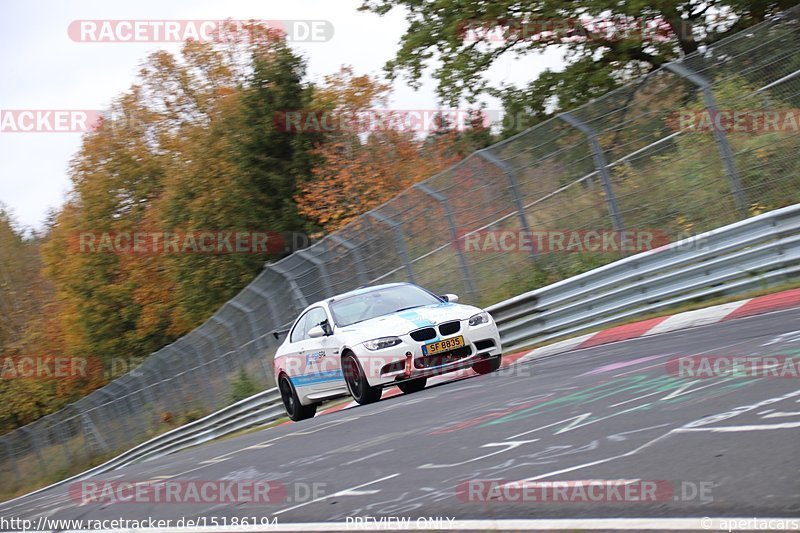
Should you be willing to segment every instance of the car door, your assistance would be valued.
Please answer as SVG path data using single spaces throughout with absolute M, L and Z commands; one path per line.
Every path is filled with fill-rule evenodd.
M 298 378 L 305 373 L 304 360 L 301 355 L 302 343 L 305 333 L 305 320 L 308 313 L 304 313 L 296 322 L 290 330 L 288 334 L 283 355 L 284 359 L 281 365 L 296 386 Z
M 304 325 L 304 338 L 301 345 L 307 373 L 314 391 L 322 391 L 344 386 L 338 354 L 338 347 L 333 336 L 328 335 L 316 338 L 310 337 L 309 333 L 311 329 L 326 322 L 331 325 L 330 317 L 324 307 L 315 307 L 307 313 Z

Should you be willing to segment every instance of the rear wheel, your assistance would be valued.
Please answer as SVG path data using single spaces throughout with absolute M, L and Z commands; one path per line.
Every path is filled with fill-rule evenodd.
M 290 419 L 294 421 L 298 421 L 314 417 L 317 408 L 317 404 L 312 404 L 304 407 L 300 402 L 295 389 L 285 374 L 279 378 L 279 388 L 286 411 Z
M 364 404 L 373 403 L 381 399 L 382 388 L 370 386 L 359 361 L 353 354 L 349 353 L 342 358 L 342 368 L 348 390 L 355 401 L 360 404 Z
M 427 378 L 418 378 L 416 379 L 402 382 L 398 384 L 399 389 L 405 394 L 409 394 L 423 390 L 425 387 L 427 382 Z
M 488 374 L 494 372 L 500 368 L 502 356 L 498 356 L 490 359 L 485 360 L 475 363 L 471 368 L 478 374 Z

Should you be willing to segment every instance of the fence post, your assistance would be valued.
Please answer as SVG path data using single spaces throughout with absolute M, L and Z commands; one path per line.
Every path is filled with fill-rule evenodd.
M 214 352 L 213 361 L 217 363 L 217 365 L 221 371 L 220 377 L 224 379 L 227 372 L 224 361 L 221 360 L 222 352 L 218 343 L 216 337 L 203 330 L 203 326 L 196 330 L 198 335 L 208 341 L 211 345 Z M 224 392 L 226 389 L 225 382 L 221 385 Z
M 307 248 L 296 251 L 298 257 L 312 264 L 317 270 L 322 281 L 325 293 L 325 297 L 330 297 L 334 296 L 330 283 L 330 277 L 329 279 L 327 268 L 324 262 L 310 253 L 309 248 Z
M 498 168 L 506 175 L 511 193 L 513 202 L 518 215 L 522 230 L 527 234 L 531 234 L 530 228 L 519 188 L 515 170 L 511 165 L 499 158 L 487 148 L 475 152 L 477 155 Z M 536 255 L 535 249 L 529 255 L 530 259 L 534 259 Z
M 436 191 L 429 187 L 424 183 L 420 182 L 413 186 L 418 189 L 438 202 L 444 211 L 447 221 L 453 245 L 458 258 L 465 287 L 472 301 L 476 301 L 476 295 L 470 270 L 464 254 L 463 247 L 459 245 L 458 241 L 459 237 L 451 207 L 446 196 Z
M 149 367 L 146 362 L 141 366 L 141 371 L 150 384 L 147 386 L 156 389 L 151 396 L 155 399 L 153 405 L 154 413 L 156 417 L 154 427 L 159 428 L 161 424 L 161 415 L 170 409 L 170 399 L 174 405 L 173 389 L 167 385 L 161 377 L 161 373 L 156 370 Z
M 7 438 L 2 438 L 3 443 L 6 450 L 6 455 L 8 458 L 16 480 L 17 486 L 21 484 L 20 476 L 13 448 L 9 442 Z
M 233 343 L 233 349 L 229 351 L 236 354 L 236 363 L 230 368 L 233 369 L 238 362 L 238 369 L 243 369 L 241 358 L 239 355 L 239 347 L 243 344 L 237 335 L 235 329 L 229 320 L 219 317 L 219 312 L 210 319 L 222 325 L 224 329 L 226 329 Z M 224 304 L 222 308 L 224 310 Z
M 253 292 L 263 299 L 266 303 L 272 320 L 272 324 L 270 330 L 275 330 L 281 326 L 281 319 L 271 295 L 265 290 L 253 283 L 250 283 L 245 289 Z M 268 333 L 267 340 L 269 343 L 270 336 Z
M 739 215 L 743 218 L 747 218 L 747 199 L 741 184 L 741 180 L 735 165 L 733 153 L 725 133 L 721 128 L 713 127 L 713 133 L 724 166 L 727 174 L 730 186 Z M 705 108 L 713 118 L 719 113 L 717 105 L 713 92 L 711 81 L 703 76 L 678 63 L 673 62 L 663 65 L 666 69 L 694 84 L 702 90 Z
M 229 303 L 244 315 L 250 327 L 252 337 L 256 347 L 256 352 L 255 359 L 258 359 L 262 364 L 262 368 L 265 372 L 265 377 L 271 376 L 264 364 L 264 360 L 263 353 L 265 349 L 263 338 L 259 335 L 258 328 L 254 314 L 254 310 L 235 300 L 231 300 Z
M 157 352 L 157 358 L 154 363 L 159 366 L 155 369 L 159 376 L 167 376 L 160 380 L 161 385 L 168 393 L 171 399 L 171 403 L 165 405 L 166 412 L 171 413 L 185 405 L 185 401 L 186 393 L 184 389 L 186 378 L 186 373 L 185 369 L 181 367 L 181 362 L 175 355 L 174 349 L 171 345 L 167 345 Z
M 369 282 L 364 266 L 360 252 L 357 246 L 348 240 L 336 234 L 332 234 L 327 237 L 333 241 L 340 244 L 352 254 L 355 267 L 360 286 L 367 285 Z
M 595 168 L 600 175 L 613 225 L 615 230 L 620 231 L 624 230 L 624 223 L 618 205 L 611 181 L 609 169 L 604 153 L 593 128 L 570 113 L 561 113 L 557 117 L 576 128 L 586 135 L 592 151 L 594 164 Z
M 90 417 L 88 411 L 83 411 L 80 415 L 83 428 L 90 446 L 95 452 L 98 455 L 109 451 L 109 448 L 105 441 L 100 434 Z
M 128 422 L 128 413 L 132 413 L 136 410 L 136 406 L 133 403 L 128 386 L 120 380 L 115 380 L 108 385 L 116 385 L 113 392 L 109 391 L 109 395 L 115 398 L 111 401 L 115 404 L 116 409 L 119 413 L 119 421 L 124 433 L 129 436 L 132 435 Z M 122 395 L 119 394 L 120 387 L 122 390 Z
M 379 213 L 373 211 L 369 211 L 367 216 L 385 224 L 393 230 L 398 248 L 405 268 L 408 279 L 411 283 L 415 283 L 414 273 L 408 253 L 400 223 L 399 223 L 388 217 Z
M 182 353 L 187 354 L 195 360 L 191 361 L 196 365 L 194 368 L 200 368 L 199 373 L 193 369 L 187 369 L 187 372 L 191 372 L 196 378 L 199 374 L 199 378 L 196 381 L 200 389 L 203 389 L 207 396 L 213 400 L 215 392 L 210 382 L 210 379 L 207 368 L 205 366 L 206 361 L 202 355 L 200 350 L 189 341 L 185 341 L 191 353 L 181 345 L 176 342 L 174 345 L 175 349 Z
M 265 267 L 278 273 L 282 277 L 286 279 L 289 285 L 294 298 L 299 307 L 298 312 L 306 308 L 309 304 L 305 296 L 302 292 L 291 274 L 277 263 L 269 264 Z
M 256 352 L 260 353 L 263 348 L 256 321 L 252 308 L 248 307 L 234 299 L 229 301 L 230 305 L 244 315 L 251 331 L 252 338 L 252 342 L 255 342 L 256 346 Z
M 31 429 L 31 428 L 25 426 L 18 428 L 19 432 L 26 436 L 31 445 L 39 463 L 40 468 L 42 472 L 47 472 L 39 447 L 38 443 Z

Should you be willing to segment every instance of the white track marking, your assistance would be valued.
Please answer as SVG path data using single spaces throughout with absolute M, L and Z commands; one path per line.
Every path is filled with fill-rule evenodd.
M 764 418 L 772 418 L 789 417 L 800 416 L 800 412 L 772 412 L 774 413 L 767 414 L 762 417 Z
M 631 434 L 650 430 L 659 428 L 670 425 L 667 423 L 661 424 L 643 428 L 614 434 L 607 436 L 606 438 L 613 441 L 617 442 L 627 440 L 625 436 Z
M 728 378 L 721 380 L 715 380 L 710 384 L 702 387 L 691 389 L 692 386 L 699 382 L 697 380 L 693 381 L 682 386 L 660 400 L 666 400 L 675 398 L 686 394 L 690 394 L 716 385 L 724 383 L 731 380 L 733 378 Z
M 513 439 L 533 433 L 540 430 L 545 429 L 562 424 L 567 422 L 574 421 L 576 418 L 585 417 L 585 415 L 580 415 L 577 417 L 572 417 L 565 419 L 549 424 L 530 430 L 517 434 L 507 438 L 508 439 Z
M 263 449 L 272 446 L 272 443 L 259 443 L 261 444 L 257 444 L 244 448 L 244 450 L 261 449 Z
M 686 428 L 680 428 L 673 430 L 677 433 L 706 432 L 741 432 L 765 430 L 787 429 L 800 428 L 800 422 L 790 422 L 792 423 L 775 424 L 753 425 L 730 426 L 710 427 Z
M 381 451 L 355 459 L 344 463 L 340 466 L 345 466 L 354 464 L 380 455 L 394 451 L 394 449 L 388 449 L 390 450 Z
M 533 481 L 541 479 L 546 479 L 558 475 L 605 463 L 621 458 L 631 456 L 661 440 L 666 438 L 674 432 L 674 429 L 664 434 L 651 440 L 636 448 L 627 452 L 606 458 L 577 465 L 535 476 L 519 481 Z
M 657 367 L 663 367 L 665 363 L 662 362 L 642 367 L 635 368 L 628 370 L 625 372 L 613 375 L 613 377 L 622 377 L 627 375 L 632 374 L 638 373 L 642 371 Z M 677 355 L 675 354 L 666 354 L 663 356 L 673 355 Z
M 506 452 L 516 448 L 524 444 L 536 442 L 540 439 L 534 439 L 532 440 L 515 441 L 494 443 L 488 443 L 481 446 L 481 448 L 496 447 L 504 447 L 504 449 L 481 456 L 466 460 L 461 462 L 450 464 L 446 464 L 438 465 L 429 463 L 416 467 L 419 469 L 430 469 L 447 468 L 459 466 L 473 462 Z
M 785 343 L 790 343 L 800 341 L 800 330 L 795 330 L 795 331 L 784 333 L 777 336 L 762 345 L 763 346 L 769 346 L 774 344 Z
M 346 495 L 352 491 L 356 491 L 361 488 L 394 478 L 400 475 L 400 473 L 390 475 L 363 484 L 328 495 L 323 496 L 288 508 L 283 509 L 272 514 L 276 516 L 295 509 L 334 497 Z

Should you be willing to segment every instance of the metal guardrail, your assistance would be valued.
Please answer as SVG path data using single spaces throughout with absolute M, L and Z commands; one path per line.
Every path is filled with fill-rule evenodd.
M 498 323 L 505 350 L 514 349 L 563 337 L 707 296 L 739 292 L 771 284 L 781 279 L 800 274 L 800 203 L 770 212 L 649 251 L 635 255 L 493 305 L 488 308 Z
M 488 307 L 500 329 L 504 352 L 570 335 L 586 330 L 706 296 L 746 291 L 800 273 L 800 203 L 742 221 L 659 248 L 629 257 L 539 289 L 523 294 Z M 278 389 L 271 388 L 195 421 L 153 438 L 96 467 L 46 488 L 100 474 L 138 462 L 156 459 L 246 428 L 266 424 L 285 415 Z
M 202 418 L 155 437 L 97 466 L 78 474 L 3 503 L 7 504 L 21 498 L 29 496 L 63 484 L 84 479 L 143 461 L 154 460 L 181 450 L 207 442 L 243 429 L 267 424 L 285 416 L 285 411 L 277 388 L 271 388 L 244 399 Z

